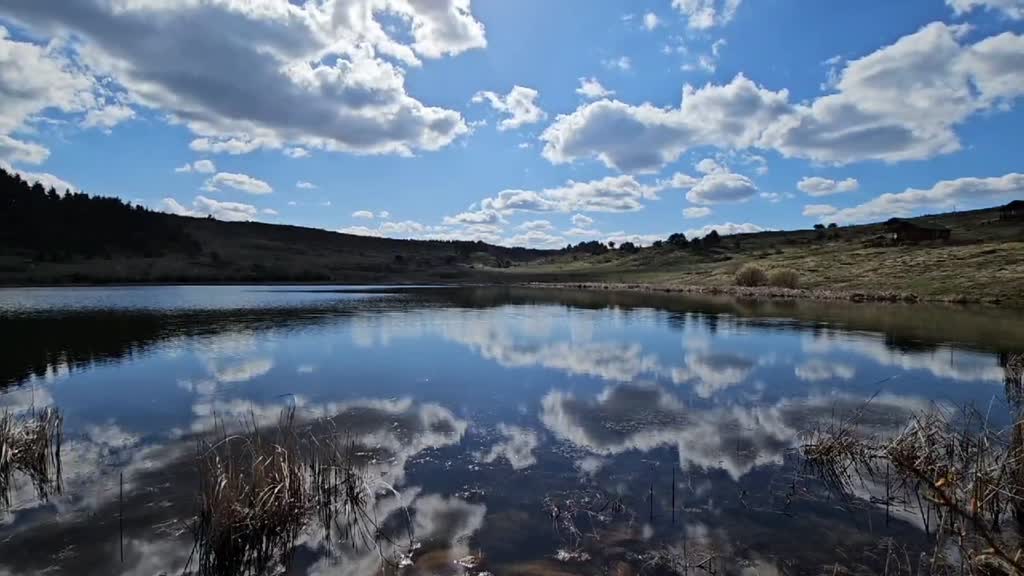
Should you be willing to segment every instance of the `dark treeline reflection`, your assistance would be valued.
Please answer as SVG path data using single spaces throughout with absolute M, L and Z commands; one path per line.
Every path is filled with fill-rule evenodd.
M 169 338 L 203 336 L 242 330 L 286 329 L 338 320 L 351 315 L 384 309 L 405 309 L 413 299 L 417 307 L 491 308 L 510 305 L 563 305 L 571 308 L 594 309 L 615 308 L 627 313 L 658 308 L 669 326 L 700 322 L 714 335 L 722 321 L 764 329 L 801 330 L 817 335 L 835 329 L 880 333 L 887 348 L 904 352 L 927 351 L 948 343 L 1006 356 L 1024 350 L 1024 317 L 1017 311 L 925 305 L 885 305 L 798 301 L 741 301 L 729 298 L 672 294 L 501 287 L 417 288 L 380 290 L 403 293 L 406 298 L 326 301 L 310 306 L 197 310 L 77 310 L 0 316 L 0 333 L 5 335 L 4 352 L 0 357 L 0 388 L 59 369 L 73 370 L 139 353 Z M 319 288 L 299 291 L 331 292 Z

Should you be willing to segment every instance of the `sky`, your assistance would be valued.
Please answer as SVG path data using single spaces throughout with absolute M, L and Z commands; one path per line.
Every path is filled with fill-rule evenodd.
M 996 205 L 1024 196 L 1022 137 L 1024 133 L 1024 0 L 860 0 L 853 2 L 802 0 L 391 0 L 0 0 L 0 166 L 47 185 L 112 196 L 171 213 L 291 224 L 359 234 L 407 238 L 466 239 L 547 249 L 590 240 L 648 243 L 677 231 L 692 236 L 853 223 Z

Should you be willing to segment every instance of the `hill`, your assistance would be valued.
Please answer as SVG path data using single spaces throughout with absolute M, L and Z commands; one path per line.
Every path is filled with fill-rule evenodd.
M 46 190 L 39 184 L 30 185 L 17 176 L 0 169 L 0 284 L 252 282 L 322 282 L 355 283 L 427 282 L 477 280 L 484 273 L 548 256 L 551 252 L 489 245 L 484 242 L 404 240 L 358 236 L 308 228 L 252 222 L 224 222 L 212 219 L 177 216 L 133 206 L 118 199 Z
M 628 243 L 613 249 L 594 240 L 554 251 L 503 247 L 479 242 L 410 240 L 364 237 L 302 227 L 251 222 L 229 222 L 164 214 L 124 203 L 121 199 L 57 193 L 0 170 L 0 284 L 284 282 L 359 283 L 564 283 L 654 289 L 669 291 L 734 290 L 736 271 L 750 263 L 767 271 L 794 270 L 803 291 L 767 291 L 793 297 L 844 297 L 860 293 L 964 302 L 987 301 L 1024 307 L 1024 218 L 1002 219 L 998 208 L 930 215 L 905 220 L 915 226 L 949 228 L 950 239 L 915 242 L 894 242 L 885 223 L 805 230 L 779 231 L 688 239 L 677 233 L 651 247 L 640 248 Z M 746 291 L 739 295 L 766 295 L 765 291 Z

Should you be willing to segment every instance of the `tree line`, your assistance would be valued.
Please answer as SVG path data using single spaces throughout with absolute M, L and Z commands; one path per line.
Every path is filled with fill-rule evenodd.
M 186 233 L 180 219 L 111 197 L 95 196 L 67 190 L 62 194 L 52 187 L 48 189 L 38 182 L 30 184 L 19 175 L 0 168 L 0 243 L 6 248 L 23 250 L 37 260 L 60 261 L 74 257 L 100 258 L 121 255 L 155 257 L 174 252 L 197 254 L 201 249 L 198 243 Z

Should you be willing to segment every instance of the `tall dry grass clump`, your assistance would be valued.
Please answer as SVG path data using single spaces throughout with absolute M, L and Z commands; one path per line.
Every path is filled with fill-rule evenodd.
M 771 286 L 794 289 L 798 288 L 800 283 L 800 276 L 795 270 L 789 269 L 776 269 L 771 272 L 768 278 L 768 282 Z
M 386 537 L 371 512 L 376 498 L 375 487 L 354 463 L 352 446 L 331 429 L 319 436 L 309 428 L 299 430 L 293 409 L 285 409 L 276 426 L 268 431 L 258 429 L 255 416 L 244 434 L 228 436 L 222 429 L 218 443 L 201 445 L 199 458 L 200 488 L 197 515 L 193 525 L 198 575 L 219 576 L 277 573 L 286 570 L 300 534 L 309 529 L 319 528 L 327 539 L 337 533 L 341 540 L 355 546 L 379 547 L 379 540 Z
M 854 434 L 850 425 L 816 431 L 801 448 L 802 455 L 830 486 L 852 495 L 856 484 L 868 478 L 884 482 L 886 488 L 885 505 L 887 509 L 894 502 L 916 502 L 926 526 L 933 513 L 939 519 L 935 526 L 936 552 L 952 546 L 957 548 L 970 573 L 1003 574 L 1024 574 L 1024 549 L 1020 538 L 1024 520 L 1024 419 L 1007 430 L 991 430 L 984 419 L 973 413 L 965 413 L 954 420 L 937 410 L 916 415 L 901 433 L 888 440 L 879 440 Z M 943 560 L 938 552 L 931 560 L 933 568 Z
M 764 286 L 768 281 L 768 277 L 765 271 L 757 265 L 751 264 L 745 264 L 735 275 L 735 282 L 737 286 L 751 287 Z
M 46 499 L 52 493 L 60 493 L 62 489 L 61 450 L 63 427 L 63 417 L 56 408 L 47 408 L 26 418 L 19 418 L 7 411 L 0 414 L 0 511 L 10 508 L 15 472 L 27 476 L 33 485 L 39 498 Z

